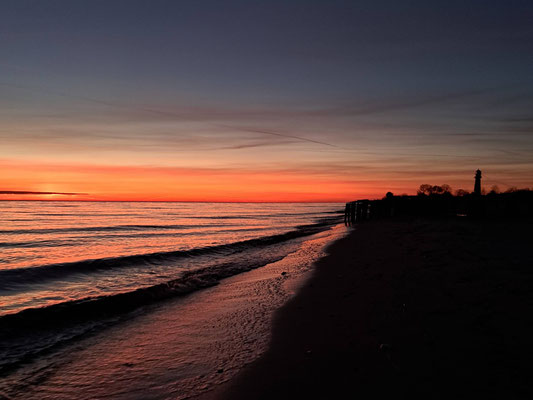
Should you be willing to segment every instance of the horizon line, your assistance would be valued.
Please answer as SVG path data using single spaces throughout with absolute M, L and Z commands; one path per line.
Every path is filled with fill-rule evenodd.
M 297 203 L 301 204 L 322 203 L 344 203 L 347 201 L 326 201 L 328 200 L 320 201 L 207 201 L 185 200 L 80 200 L 58 199 L 0 199 L 0 202 L 48 202 L 140 202 L 175 203 L 217 203 L 224 204 L 222 203 L 253 204 L 260 204 L 275 203 L 286 204 Z

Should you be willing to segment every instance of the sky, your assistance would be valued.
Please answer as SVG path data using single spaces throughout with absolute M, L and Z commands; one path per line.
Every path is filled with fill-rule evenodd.
M 0 199 L 211 201 L 342 201 L 382 197 L 386 192 L 414 194 L 421 183 L 445 184 L 472 191 L 474 171 L 481 168 L 485 188 L 533 187 L 533 2 L 529 0 L 398 1 L 394 0 L 313 1 L 199 0 L 190 1 L 0 0 Z

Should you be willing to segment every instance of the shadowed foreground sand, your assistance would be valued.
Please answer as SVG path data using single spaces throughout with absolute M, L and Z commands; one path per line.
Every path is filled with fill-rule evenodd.
M 502 398 L 513 399 L 532 398 L 533 278 L 531 267 L 531 222 L 444 220 L 393 220 L 361 224 L 348 236 L 332 245 L 330 255 L 320 261 L 313 277 L 297 296 L 276 314 L 270 350 L 227 384 L 206 395 L 206 399 L 364 398 Z

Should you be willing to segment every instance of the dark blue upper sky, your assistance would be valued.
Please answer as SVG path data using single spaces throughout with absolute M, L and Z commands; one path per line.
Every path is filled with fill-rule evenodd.
M 533 155 L 533 1 L 498 1 L 272 1 L 111 1 L 44 1 L 0 1 L 0 128 L 7 147 L 0 157 L 40 158 L 39 150 L 30 146 L 30 139 L 49 137 L 59 145 L 48 149 L 62 158 L 65 140 L 75 147 L 77 142 L 86 159 L 100 137 L 140 143 L 136 148 L 126 146 L 121 158 L 124 162 L 155 163 L 143 150 L 142 144 L 164 147 L 171 143 L 194 152 L 213 145 L 214 149 L 260 147 L 252 161 L 246 153 L 218 154 L 210 159 L 227 166 L 230 159 L 244 165 L 261 162 L 265 169 L 299 163 L 301 169 L 313 163 L 346 168 L 353 163 L 381 161 L 384 166 L 391 156 L 410 155 L 406 173 L 426 168 L 430 164 L 424 154 L 442 155 L 443 179 L 464 173 L 449 162 L 450 156 L 463 156 L 467 170 L 480 163 L 498 172 L 507 171 L 501 179 L 513 185 L 511 170 L 520 171 L 520 184 L 533 178 L 531 159 Z M 307 139 L 328 143 L 339 149 L 315 149 Z M 284 155 L 270 148 L 283 143 Z M 382 157 L 368 161 L 361 152 Z
M 81 79 L 83 83 L 105 87 L 107 82 L 137 83 L 140 89 L 180 89 L 187 93 L 223 96 L 225 90 L 256 99 L 258 89 L 270 98 L 297 98 L 320 95 L 336 97 L 340 100 L 358 98 L 363 91 L 372 96 L 440 90 L 449 91 L 510 85 L 532 85 L 529 76 L 533 60 L 533 5 L 531 1 L 303 1 L 18 1 L 2 2 L 0 21 L 2 63 L 31 70 L 46 75 L 53 81 L 69 78 Z

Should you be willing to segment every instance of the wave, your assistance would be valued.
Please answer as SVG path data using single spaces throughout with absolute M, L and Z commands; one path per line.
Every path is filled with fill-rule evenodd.
M 174 224 L 164 225 L 149 225 L 138 224 L 134 225 L 128 224 L 123 225 L 101 226 L 79 227 L 57 228 L 47 228 L 25 229 L 0 230 L 0 234 L 39 234 L 60 233 L 83 232 L 118 231 L 142 230 L 151 229 L 155 230 L 159 229 L 166 230 L 183 229 L 204 227 L 206 225 L 178 225 Z
M 28 247 L 50 247 L 67 246 L 72 244 L 66 241 L 48 240 L 41 240 L 39 241 L 17 242 L 0 242 L 0 248 L 7 248 Z
M 326 218 L 315 224 L 299 226 L 294 230 L 284 233 L 220 245 L 197 248 L 186 250 L 158 252 L 96 259 L 90 259 L 66 263 L 50 264 L 37 267 L 28 267 L 4 270 L 0 270 L 0 290 L 8 291 L 13 289 L 17 290 L 20 286 L 35 283 L 41 283 L 48 280 L 60 279 L 72 274 L 83 273 L 88 273 L 115 268 L 123 268 L 142 265 L 156 265 L 186 257 L 210 254 L 231 254 L 244 251 L 251 248 L 265 246 L 316 233 L 333 223 L 338 218 Z
M 0 376 L 39 356 L 87 333 L 134 314 L 130 314 L 149 305 L 174 297 L 183 296 L 198 290 L 216 285 L 223 279 L 282 259 L 286 254 L 270 254 L 265 258 L 249 257 L 233 263 L 223 263 L 197 270 L 185 272 L 177 279 L 124 293 L 65 302 L 45 307 L 28 309 L 0 317 L 0 349 Z
M 92 226 L 82 227 L 48 228 L 27 228 L 4 230 L 0 230 L 0 234 L 39 234 L 62 233 L 85 232 L 125 231 L 136 230 L 145 230 L 149 229 L 156 230 L 162 230 L 189 229 L 209 227 L 218 225 L 194 224 L 122 224 L 120 225 Z M 186 219 L 199 220 L 229 220 L 258 219 L 272 217 L 302 216 L 328 214 L 323 212 L 321 213 L 314 212 L 310 213 L 281 213 L 260 215 L 244 216 L 190 216 Z M 235 224 L 231 225 L 225 224 L 224 226 L 236 226 L 242 224 Z M 334 214 L 338 214 L 338 212 L 330 212 Z
M 79 241 L 84 239 L 88 240 L 117 239 L 129 238 L 128 239 L 160 237 L 179 237 L 192 234 L 188 231 L 181 230 L 177 232 L 150 232 L 130 233 L 112 233 L 88 236 L 86 235 L 79 235 L 65 239 L 64 238 L 14 242 L 0 242 L 0 248 L 35 247 L 48 247 L 71 246 L 79 246 Z M 201 236 L 225 233 L 236 233 L 265 231 L 267 229 L 263 227 L 256 227 L 232 229 L 222 229 L 229 228 L 239 225 L 221 225 L 217 226 L 211 225 L 207 228 L 220 228 L 217 230 L 207 230 L 203 229 L 203 232 L 194 232 L 195 236 Z
M 73 300 L 38 308 L 30 308 L 11 314 L 0 316 L 0 343 L 7 343 L 31 335 L 40 335 L 40 332 L 52 332 L 52 337 L 60 338 L 54 332 L 62 331 L 73 328 L 78 329 L 84 325 L 94 326 L 127 314 L 150 304 L 174 297 L 182 296 L 201 289 L 217 285 L 222 279 L 266 265 L 284 258 L 287 253 L 283 250 L 278 249 L 270 251 L 263 251 L 260 257 L 252 253 L 244 257 L 240 257 L 206 267 L 190 271 L 185 271 L 177 278 L 161 283 L 121 293 L 97 297 L 89 297 L 78 300 Z M 246 249 L 251 245 L 266 244 L 275 244 L 289 239 L 320 232 L 330 228 L 331 224 L 323 223 L 313 225 L 304 230 L 302 229 L 285 234 L 272 236 L 238 243 Z M 4 367 L 11 368 L 11 361 L 6 360 L 5 364 L 0 361 L 0 375 Z
M 273 217 L 298 216 L 307 217 L 313 215 L 319 216 L 325 214 L 339 213 L 342 211 L 309 211 L 307 212 L 299 212 L 293 213 L 287 212 L 262 214 L 240 215 L 200 216 L 187 216 L 182 213 L 170 212 L 166 212 L 165 215 L 170 216 L 177 216 L 181 218 L 191 219 L 214 220 L 238 220 L 257 219 Z M 134 216 L 143 217 L 145 214 L 117 213 L 81 213 L 75 212 L 57 213 L 38 213 L 31 211 L 16 211 L 16 214 L 27 214 L 33 218 L 14 219 L 10 219 L 10 221 L 32 221 L 34 217 L 71 217 L 75 218 L 84 217 L 121 217 L 125 216 L 130 218 Z M 0 230 L 0 233 L 7 233 L 12 232 L 9 230 Z M 23 231 L 29 231 L 33 232 L 36 230 L 30 229 Z M 46 229 L 41 230 L 46 232 Z
M 242 215 L 236 215 L 214 216 L 192 216 L 186 217 L 192 219 L 255 219 L 275 217 L 287 217 L 292 216 L 290 217 L 298 216 L 307 217 L 313 215 L 319 216 L 320 215 L 326 214 L 329 212 L 317 211 L 310 211 L 312 212 L 288 213 L 283 213 L 285 212 L 277 213 L 262 214 Z
M 108 326 L 148 311 L 155 303 L 175 297 L 183 296 L 198 290 L 217 285 L 222 279 L 281 260 L 288 254 L 284 241 L 324 231 L 339 221 L 338 217 L 330 217 L 316 224 L 303 226 L 284 234 L 274 235 L 220 246 L 216 246 L 185 252 L 189 255 L 200 254 L 204 252 L 218 252 L 215 259 L 221 262 L 199 269 L 184 271 L 174 279 L 161 283 L 121 293 L 64 302 L 44 307 L 26 309 L 16 313 L 0 316 L 0 377 L 30 362 L 88 334 L 96 333 Z M 150 261 L 152 257 L 164 260 L 174 257 L 177 252 L 168 252 L 127 256 L 126 260 L 135 257 Z M 128 265 L 122 256 L 114 259 L 89 260 L 112 268 L 115 261 L 120 265 Z M 65 272 L 68 268 L 63 265 L 48 266 L 47 273 Z M 220 257 L 247 250 L 244 254 L 239 253 L 229 257 Z M 91 270 L 90 264 L 82 263 L 82 267 Z M 71 263 L 70 267 L 78 265 L 80 263 Z M 183 252 L 176 257 L 184 256 Z M 0 283 L 4 278 L 0 276 Z

